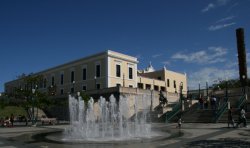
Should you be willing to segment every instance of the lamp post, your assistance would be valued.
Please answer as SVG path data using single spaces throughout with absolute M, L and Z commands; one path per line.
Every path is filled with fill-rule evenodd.
M 225 96 L 227 101 L 228 99 L 228 79 L 226 79 L 226 95 Z
M 95 84 L 94 89 L 98 88 L 97 87 L 96 85 L 96 81 L 97 77 L 95 76 L 94 76 L 94 86 Z
M 71 82 L 73 83 L 72 95 L 74 93 L 75 89 L 75 81 Z
M 243 84 L 242 82 L 243 90 L 244 95 L 246 95 L 246 87 L 245 89 L 246 86 L 244 82 Z M 242 75 L 242 78 L 245 83 L 245 80 L 246 76 L 244 75 Z
M 207 99 L 208 101 L 208 81 L 206 81 L 206 89 Z
M 182 115 L 182 113 L 184 110 L 183 95 L 182 96 L 183 86 L 183 82 L 181 82 L 180 85 L 180 97 L 181 109 L 181 113 L 180 118 Z
M 80 92 L 77 92 L 78 101 L 80 102 Z
M 33 126 L 35 122 L 34 117 L 35 116 L 34 113 L 34 97 L 36 89 L 34 87 L 32 90 L 32 95 L 33 93 L 32 98 L 32 124 Z
M 198 87 L 199 89 L 198 88 L 199 99 L 200 97 L 200 83 L 199 81 Z

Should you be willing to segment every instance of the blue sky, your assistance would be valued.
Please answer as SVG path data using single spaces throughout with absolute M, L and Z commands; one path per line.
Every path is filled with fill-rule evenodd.
M 139 61 L 138 68 L 142 69 L 146 67 L 150 60 L 155 69 L 160 69 L 165 65 L 167 69 L 183 73 L 187 73 L 189 88 L 197 88 L 199 81 L 203 87 L 208 80 L 209 84 L 218 79 L 234 78 L 238 78 L 237 52 L 236 45 L 235 29 L 241 27 L 245 28 L 245 40 L 248 57 L 249 57 L 250 35 L 250 0 L 104 0 L 74 0 L 70 1 L 58 0 L 1 0 L 0 3 L 0 65 L 1 69 L 0 76 L 0 92 L 4 90 L 4 83 L 15 79 L 18 74 L 36 72 L 83 57 L 110 49 L 119 52 L 131 55 L 137 57 Z

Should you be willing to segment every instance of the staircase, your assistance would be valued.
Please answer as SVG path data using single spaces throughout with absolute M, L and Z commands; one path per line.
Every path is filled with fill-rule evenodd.
M 245 96 L 242 96 L 238 99 L 232 98 L 231 97 L 229 101 L 230 103 L 233 108 L 232 107 L 233 113 L 233 118 L 236 124 L 237 121 L 238 122 L 239 115 L 239 111 L 240 107 L 244 104 L 247 104 L 247 102 L 245 98 Z M 221 118 L 216 122 L 223 123 L 227 123 L 228 121 L 228 108 L 221 116 Z M 248 119 L 247 122 L 250 118 L 250 112 L 248 111 L 246 111 L 246 118 Z
M 166 118 L 166 114 L 170 112 L 172 112 L 173 108 L 175 107 L 177 103 L 173 103 L 171 104 L 166 105 L 168 106 L 161 108 L 163 107 L 158 106 L 155 108 L 153 112 L 151 112 L 150 117 L 151 117 L 151 121 L 154 122 L 165 122 Z
M 197 110 L 193 109 L 185 112 L 184 113 L 182 117 L 183 122 L 188 123 L 212 123 L 214 122 L 215 110 Z
M 168 122 L 174 122 L 179 118 L 177 117 L 181 112 L 181 103 L 179 102 L 177 103 L 173 106 L 171 111 L 165 112 L 167 113 L 162 116 L 163 120 L 165 120 L 166 124 Z

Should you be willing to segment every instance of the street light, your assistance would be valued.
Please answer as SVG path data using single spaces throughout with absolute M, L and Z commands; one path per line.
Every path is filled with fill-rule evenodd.
M 242 75 L 242 78 L 244 83 L 242 83 L 244 96 L 246 94 L 246 90 L 245 89 L 246 85 L 245 84 L 245 80 L 246 76 L 244 75 Z
M 180 96 L 181 110 L 181 115 L 179 116 L 181 116 L 184 109 L 183 97 L 182 93 L 183 89 L 183 82 L 181 82 L 180 85 Z
M 206 81 L 206 87 L 207 99 L 208 101 L 208 81 Z
M 181 82 L 180 85 L 180 98 L 182 102 L 182 94 L 183 86 L 183 82 Z
M 73 84 L 73 88 L 71 93 L 73 94 L 75 90 L 75 81 L 72 81 Z
M 199 91 L 198 89 L 199 94 L 198 99 L 200 99 L 200 82 L 199 80 L 199 86 L 198 84 L 199 87 Z
M 78 101 L 80 102 L 80 92 L 77 92 Z
M 227 101 L 228 99 L 228 78 L 226 81 L 226 97 L 225 95 Z
M 96 83 L 96 78 L 98 77 L 94 76 L 94 82 L 95 80 L 94 84 L 95 82 L 94 86 L 95 84 L 94 88 L 96 89 L 97 88 Z
M 34 96 L 36 89 L 34 87 L 32 90 L 33 97 L 32 95 L 32 124 L 33 126 L 35 121 L 34 120 Z

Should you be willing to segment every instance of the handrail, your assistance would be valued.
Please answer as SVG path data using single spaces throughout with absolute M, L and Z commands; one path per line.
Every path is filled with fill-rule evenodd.
M 224 113 L 228 108 L 228 102 L 226 102 L 224 103 L 223 104 L 217 111 L 216 114 L 214 121 L 217 122 L 218 122 L 218 121 Z
M 237 104 L 237 108 L 240 108 L 241 107 L 244 102 L 245 104 L 246 98 L 246 96 L 244 95 L 242 96 L 241 97 L 238 102 Z
M 172 119 L 181 109 L 181 102 L 178 102 L 172 109 L 172 111 L 166 113 L 166 123 Z

